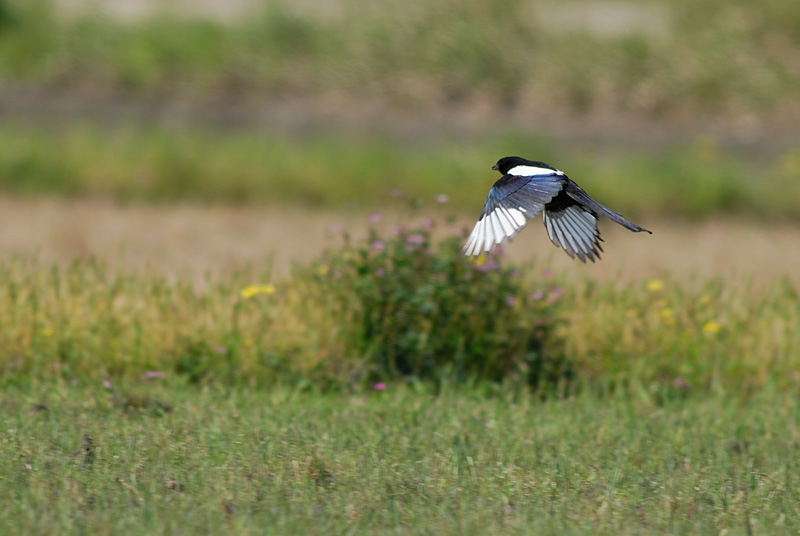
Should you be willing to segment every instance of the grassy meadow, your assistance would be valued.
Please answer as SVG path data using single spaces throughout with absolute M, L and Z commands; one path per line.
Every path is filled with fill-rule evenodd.
M 800 219 L 800 151 L 790 134 L 799 115 L 800 4 L 786 0 L 551 4 L 516 1 L 372 2 L 342 0 L 308 14 L 288 1 L 227 21 L 175 12 L 126 20 L 95 13 L 62 15 L 49 1 L 0 0 L 0 109 L 8 112 L 0 128 L 0 196 L 20 221 L 1 220 L 18 245 L 37 241 L 45 226 L 70 258 L 52 262 L 30 251 L 0 251 L 0 534 L 643 534 L 774 535 L 800 532 L 798 393 L 800 389 L 800 289 L 795 278 L 755 278 L 759 260 L 793 263 L 793 227 Z M 638 259 L 636 276 L 594 278 L 591 265 L 564 272 L 542 258 L 496 253 L 470 260 L 461 255 L 458 222 L 478 215 L 499 156 L 532 156 L 559 166 L 598 199 L 654 231 L 646 247 L 609 238 L 608 258 Z M 99 215 L 143 208 L 131 225 L 150 252 L 176 247 L 193 226 L 217 245 L 236 233 L 239 259 L 256 259 L 257 243 L 243 211 L 274 211 L 261 233 L 285 234 L 295 249 L 318 249 L 279 274 L 272 265 L 247 263 L 193 274 L 115 263 L 110 245 L 122 220 Z M 240 105 L 244 114 L 295 98 L 306 115 L 332 109 L 368 120 L 370 128 L 267 128 L 260 122 L 211 121 L 197 110 Z M 742 226 L 722 236 L 764 247 L 727 257 L 709 247 L 713 275 L 700 277 L 667 272 L 656 259 L 686 256 L 691 234 L 706 221 Z M 326 221 L 325 250 L 283 216 L 302 206 L 292 223 L 338 213 L 370 225 L 365 231 Z M 565 139 L 536 125 L 613 125 L 623 133 Z M 449 113 L 496 120 L 464 132 L 429 127 Z M 113 108 L 132 102 L 150 104 L 142 117 L 124 119 Z M 189 120 L 172 122 L 158 115 L 172 106 L 188 111 Z M 624 33 L 601 16 L 623 6 Z M 408 116 L 411 130 L 386 128 L 395 118 Z M 51 208 L 65 199 L 84 201 L 63 212 Z M 80 102 L 71 113 L 57 114 L 61 102 Z M 90 255 L 93 232 L 106 254 Z M 212 219 L 230 230 L 215 236 L 207 220 Z M 187 246 L 176 255 L 197 265 Z M 646 130 L 625 129 L 631 117 Z M 781 226 L 780 248 L 769 232 Z M 86 118 L 79 110 L 98 101 Z
M 626 286 L 565 278 L 538 264 L 515 265 L 498 256 L 468 262 L 457 252 L 458 239 L 433 243 L 425 226 L 373 234 L 362 241 L 348 238 L 312 263 L 297 266 L 286 280 L 252 270 L 204 282 L 203 288 L 155 273 L 119 271 L 98 260 L 78 260 L 67 267 L 22 260 L 5 261 L 0 268 L 0 330 L 3 430 L 0 445 L 0 508 L 6 526 L 18 533 L 160 533 L 189 532 L 276 533 L 615 534 L 788 534 L 797 531 L 797 358 L 800 297 L 793 284 L 777 282 L 760 290 L 712 279 L 683 284 L 669 279 L 646 279 Z
M 102 385 L 38 382 L 3 389 L 0 399 L 4 425 L 0 442 L 0 508 L 6 529 L 17 534 L 170 534 L 179 533 L 288 534 L 631 534 L 795 534 L 798 529 L 797 445 L 799 439 L 797 394 L 769 388 L 752 397 L 691 393 L 662 398 L 585 391 L 572 397 L 540 399 L 507 389 L 491 394 L 451 385 L 434 394 L 424 388 L 389 386 L 384 390 L 345 395 L 301 393 L 290 387 L 261 390 L 189 386 L 170 377 Z

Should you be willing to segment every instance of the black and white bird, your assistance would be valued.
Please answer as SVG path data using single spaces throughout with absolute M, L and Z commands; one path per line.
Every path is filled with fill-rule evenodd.
M 593 262 L 600 257 L 602 239 L 597 226 L 598 215 L 602 215 L 634 232 L 652 232 L 629 221 L 616 212 L 595 201 L 579 186 L 562 172 L 545 163 L 514 156 L 501 158 L 492 168 L 503 175 L 491 188 L 479 219 L 462 250 L 466 256 L 478 255 L 511 238 L 525 227 L 527 221 L 543 211 L 543 220 L 550 239 L 554 245 L 559 246 L 573 259 L 576 255 L 584 264 L 587 258 Z

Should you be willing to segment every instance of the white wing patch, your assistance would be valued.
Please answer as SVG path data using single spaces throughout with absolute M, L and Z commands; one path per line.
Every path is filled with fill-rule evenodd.
M 479 220 L 469 236 L 463 249 L 464 255 L 478 255 L 482 252 L 489 252 L 493 246 L 502 244 L 506 239 L 510 239 L 525 227 L 527 220 L 525 215 L 526 211 L 522 207 L 516 208 L 509 208 L 499 204 L 494 210 Z
M 587 258 L 593 262 L 600 257 L 600 252 L 602 251 L 600 234 L 597 228 L 597 219 L 593 214 L 582 209 L 577 204 L 560 211 L 545 211 L 543 218 L 548 235 L 553 244 L 562 248 L 572 259 L 577 255 L 580 260 L 585 262 Z
M 510 175 L 527 177 L 531 176 L 552 175 L 564 175 L 561 171 L 552 169 L 525 165 L 519 165 L 509 170 L 507 174 Z

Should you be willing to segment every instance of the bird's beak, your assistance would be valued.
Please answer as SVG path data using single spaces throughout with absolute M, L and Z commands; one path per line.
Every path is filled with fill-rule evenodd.
M 497 163 L 496 163 L 492 165 L 491 169 L 496 171 L 499 170 Z

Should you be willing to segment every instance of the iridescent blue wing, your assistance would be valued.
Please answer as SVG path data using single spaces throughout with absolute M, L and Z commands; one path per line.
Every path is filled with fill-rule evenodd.
M 462 249 L 465 255 L 478 255 L 482 252 L 489 252 L 494 245 L 499 245 L 523 229 L 527 222 L 541 212 L 544 208 L 563 188 L 564 175 L 554 169 L 551 173 L 529 176 L 505 175 L 494 184 L 489 193 L 480 217 Z

